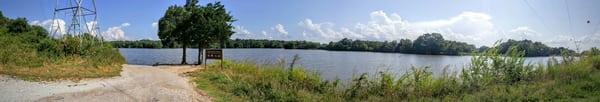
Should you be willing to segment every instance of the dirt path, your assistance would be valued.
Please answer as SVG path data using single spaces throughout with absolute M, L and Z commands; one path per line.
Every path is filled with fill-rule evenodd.
M 68 82 L 48 83 L 28 82 L 7 78 L 1 78 L 0 85 L 2 89 L 0 95 L 0 101 L 40 101 L 44 102 L 49 101 L 66 101 L 107 102 L 120 102 L 124 101 L 147 102 L 203 102 L 210 101 L 210 97 L 201 94 L 195 91 L 195 87 L 191 85 L 189 79 L 184 77 L 182 73 L 195 70 L 200 68 L 194 68 L 190 66 L 161 66 L 157 67 L 138 65 L 124 65 L 123 71 L 120 77 L 105 79 L 86 80 L 78 83 Z

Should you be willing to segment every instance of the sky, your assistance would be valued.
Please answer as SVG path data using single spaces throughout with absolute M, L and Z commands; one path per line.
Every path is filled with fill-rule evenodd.
M 237 20 L 234 24 L 236 33 L 231 38 L 252 39 L 297 40 L 305 40 L 325 43 L 346 38 L 366 40 L 389 41 L 403 39 L 414 39 L 425 33 L 441 33 L 446 39 L 465 42 L 480 46 L 484 45 L 489 46 L 500 40 L 515 39 L 528 39 L 541 42 L 554 47 L 567 47 L 575 50 L 578 44 L 580 49 L 586 49 L 592 47 L 600 47 L 600 5 L 600 0 L 410 0 L 272 0 L 220 0 Z M 168 6 L 175 5 L 183 5 L 186 0 L 96 0 L 98 19 L 94 21 L 90 20 L 85 25 L 92 25 L 96 24 L 100 31 L 96 32 L 109 40 L 133 40 L 148 39 L 157 40 L 157 22 L 164 14 Z M 30 24 L 41 25 L 48 29 L 59 26 L 68 26 L 70 22 L 68 16 L 60 16 L 53 20 L 53 11 L 55 7 L 60 8 L 67 4 L 67 0 L 59 0 L 58 7 L 56 0 L 1 0 L 0 9 L 6 16 L 13 18 L 20 17 L 28 18 Z M 213 0 L 200 0 L 201 4 L 216 2 Z M 84 0 L 84 4 L 91 4 L 90 0 Z M 65 33 L 64 28 L 58 31 Z

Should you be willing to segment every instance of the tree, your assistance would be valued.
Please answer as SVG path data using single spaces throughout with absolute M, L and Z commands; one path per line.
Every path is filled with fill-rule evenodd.
M 193 24 L 190 26 L 192 30 L 191 32 L 193 40 L 193 43 L 197 44 L 198 48 L 198 52 L 202 54 L 202 49 L 207 47 L 213 43 L 218 42 L 221 49 L 225 47 L 225 41 L 228 41 L 230 37 L 234 32 L 232 31 L 233 27 L 231 23 L 235 21 L 231 15 L 227 12 L 223 5 L 219 2 L 209 3 L 205 6 L 200 6 L 196 5 L 197 0 L 188 0 L 188 3 L 194 3 L 192 4 L 186 5 L 186 9 L 193 13 L 191 15 L 190 22 Z M 202 58 L 200 54 L 198 56 L 198 63 L 201 64 Z
M 185 21 L 189 18 L 189 12 L 186 11 L 184 7 L 173 5 L 168 8 L 165 14 L 159 21 L 159 30 L 158 34 L 160 39 L 163 44 L 164 45 L 168 46 L 172 46 L 176 44 L 181 44 L 182 46 L 183 51 L 182 60 L 181 64 L 187 64 L 186 61 L 186 49 L 191 43 L 192 42 L 188 32 L 190 31 L 189 27 L 190 23 Z
M 411 40 L 409 39 L 401 39 L 399 43 L 398 43 L 396 48 L 395 51 L 400 52 L 409 52 L 413 50 L 413 44 Z
M 563 47 L 559 47 L 557 48 L 553 47 L 549 47 L 546 45 L 540 42 L 534 42 L 530 40 L 524 40 L 518 41 L 511 39 L 509 39 L 509 40 L 498 45 L 497 47 L 499 47 L 499 52 L 504 54 L 509 52 L 508 51 L 511 47 L 515 47 L 517 51 L 523 51 L 525 52 L 525 56 L 529 57 L 536 56 L 540 56 L 559 55 L 563 53 L 563 52 L 570 53 L 574 53 L 574 51 L 572 50 L 567 49 Z
M 442 46 L 442 44 L 444 41 L 444 39 L 441 34 L 437 33 L 432 33 L 430 34 L 425 34 L 421 36 L 420 36 L 414 41 L 413 45 L 414 49 L 415 47 L 416 53 L 427 54 L 440 54 Z
M 10 23 L 10 24 L 8 28 L 9 32 L 12 32 L 21 33 L 29 30 L 29 26 L 26 19 L 24 18 L 18 18 L 14 20 Z
M 202 48 L 210 47 L 212 43 L 219 42 L 221 47 L 224 47 L 225 41 L 227 41 L 234 32 L 232 31 L 233 27 L 231 24 L 234 20 L 232 16 L 228 13 L 220 2 L 213 3 L 209 3 L 205 6 L 198 5 L 198 0 L 186 0 L 186 4 L 183 6 L 179 6 L 175 5 L 168 8 L 163 18 L 160 19 L 159 24 L 159 37 L 164 45 L 168 47 L 174 46 L 178 44 L 183 48 L 182 64 L 186 64 L 186 48 L 190 46 L 197 45 L 199 49 L 199 53 L 202 53 Z M 198 61 L 201 65 L 201 54 L 198 54 Z
M 0 12 L 0 30 L 1 28 L 5 28 L 5 25 L 6 27 L 9 19 L 5 17 L 4 16 L 1 10 Z

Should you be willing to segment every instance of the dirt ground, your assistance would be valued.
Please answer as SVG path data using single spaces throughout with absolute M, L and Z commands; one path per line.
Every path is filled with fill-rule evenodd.
M 183 73 L 199 69 L 201 69 L 200 66 L 196 67 L 192 66 L 160 66 L 130 65 L 124 65 L 120 77 L 86 80 L 78 82 L 70 82 L 66 81 L 60 82 L 29 82 L 16 79 L 5 76 L 0 76 L 0 101 L 39 101 L 44 102 L 65 101 L 69 102 L 74 101 L 97 102 L 121 102 L 125 101 L 144 102 L 207 102 L 211 101 L 210 97 L 200 92 L 191 84 L 189 79 L 185 77 Z

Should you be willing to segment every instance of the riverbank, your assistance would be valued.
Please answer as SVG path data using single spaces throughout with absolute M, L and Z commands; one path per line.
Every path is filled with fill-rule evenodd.
M 260 101 L 370 101 L 378 102 L 397 101 L 403 100 L 408 101 L 598 101 L 600 93 L 600 55 L 591 55 L 576 59 L 567 55 L 560 60 L 550 60 L 545 64 L 532 65 L 525 63 L 523 55 L 514 51 L 507 57 L 498 54 L 496 49 L 472 58 L 472 62 L 460 72 L 456 73 L 444 72 L 434 77 L 430 67 L 414 67 L 405 73 L 397 75 L 385 71 L 374 74 L 363 74 L 356 76 L 349 80 L 325 80 L 316 72 L 308 71 L 303 68 L 290 68 L 283 62 L 270 65 L 264 65 L 248 62 L 236 62 L 226 61 L 223 68 L 219 68 L 219 65 L 213 65 L 204 70 L 195 71 L 191 75 L 195 77 L 194 82 L 198 84 L 197 88 L 205 91 L 216 101 L 241 101 L 245 100 Z M 349 81 L 350 83 L 341 83 L 341 81 Z
M 6 102 L 21 101 L 179 101 L 186 102 L 211 101 L 209 97 L 198 92 L 189 81 L 185 74 L 186 73 L 194 70 L 203 69 L 199 66 L 158 66 L 132 65 L 123 65 L 123 70 L 118 77 L 105 78 L 99 79 L 88 79 L 77 82 L 70 81 L 40 82 L 36 82 L 26 81 L 4 75 L 0 77 L 0 86 L 2 86 L 2 90 L 0 90 L 0 101 Z

